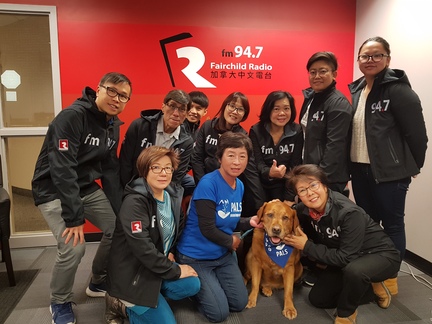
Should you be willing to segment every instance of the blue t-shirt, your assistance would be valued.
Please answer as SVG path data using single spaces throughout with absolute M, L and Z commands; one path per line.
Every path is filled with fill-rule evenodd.
M 200 200 L 209 200 L 216 203 L 216 228 L 231 236 L 239 221 L 242 209 L 242 201 L 244 190 L 244 184 L 238 179 L 236 179 L 236 185 L 235 189 L 231 188 L 223 178 L 218 169 L 205 175 L 199 182 L 193 194 L 185 228 L 176 248 L 180 253 L 192 258 L 202 260 L 211 260 L 219 258 L 227 252 L 227 248 L 217 244 L 209 240 L 203 236 L 199 228 L 198 219 L 199 215 L 197 215 L 195 201 Z

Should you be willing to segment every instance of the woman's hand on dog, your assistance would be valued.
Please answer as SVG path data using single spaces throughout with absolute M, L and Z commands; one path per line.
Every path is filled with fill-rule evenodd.
M 284 237 L 284 243 L 293 247 L 300 250 L 303 250 L 308 239 L 307 235 L 301 230 L 300 226 L 295 229 L 296 234 L 292 233 Z
M 250 225 L 255 228 L 262 228 L 264 227 L 263 223 L 261 223 L 257 215 L 250 217 Z

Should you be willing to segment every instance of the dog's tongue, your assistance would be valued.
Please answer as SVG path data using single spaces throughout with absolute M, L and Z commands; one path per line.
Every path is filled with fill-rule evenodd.
M 271 237 L 271 240 L 273 244 L 278 245 L 280 243 L 281 239 L 278 237 Z

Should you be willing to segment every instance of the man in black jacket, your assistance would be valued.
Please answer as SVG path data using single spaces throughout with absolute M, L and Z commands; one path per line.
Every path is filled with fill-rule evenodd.
M 193 139 L 186 131 L 183 125 L 188 110 L 190 106 L 190 98 L 188 94 L 181 90 L 171 90 L 165 97 L 162 106 L 162 110 L 152 109 L 142 111 L 139 118 L 135 119 L 128 128 L 120 150 L 121 180 L 123 187 L 138 173 L 136 166 L 137 159 L 142 150 L 148 147 L 155 145 L 174 149 L 179 155 L 180 159 L 180 163 L 178 168 L 173 175 L 172 184 L 180 185 L 182 179 L 189 169 L 190 156 L 193 149 Z
M 84 225 L 86 219 L 102 230 L 103 235 L 92 265 L 92 279 L 85 293 L 92 297 L 103 297 L 106 290 L 105 286 L 106 270 L 113 232 L 115 227 L 116 214 L 120 209 L 122 189 L 120 182 L 117 152 L 119 137 L 119 127 L 122 123 L 117 116 L 125 107 L 130 98 L 132 89 L 130 80 L 123 74 L 112 72 L 103 76 L 96 90 L 86 87 L 83 91 L 83 95 L 70 106 L 60 112 L 50 124 L 36 164 L 32 185 L 32 190 L 35 202 L 41 211 L 56 239 L 58 250 L 51 281 L 51 303 L 50 310 L 55 324 L 76 323 L 71 303 L 73 298 L 72 289 L 77 268 L 85 252 Z M 103 191 L 95 180 L 101 180 Z

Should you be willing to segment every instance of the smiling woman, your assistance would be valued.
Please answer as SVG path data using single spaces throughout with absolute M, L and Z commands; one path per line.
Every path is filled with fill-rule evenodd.
M 349 159 L 348 150 L 348 134 L 353 114 L 353 109 L 349 102 L 343 94 L 336 89 L 336 82 L 338 63 L 335 55 L 331 52 L 317 52 L 310 57 L 306 66 L 308 73 L 310 88 L 303 91 L 305 97 L 300 114 L 300 123 L 302 127 L 304 135 L 304 146 L 303 163 L 312 163 L 320 166 L 324 169 L 328 176 L 330 189 L 343 193 L 349 178 L 348 163 Z
M 219 168 L 205 175 L 199 182 L 193 194 L 188 214 L 186 225 L 177 247 L 179 263 L 190 264 L 197 272 L 200 278 L 202 288 L 196 296 L 196 300 L 199 305 L 198 309 L 203 313 L 210 322 L 220 322 L 225 320 L 231 312 L 240 312 L 246 307 L 248 295 L 236 258 L 231 252 L 236 251 L 240 243 L 240 239 L 233 231 L 251 229 L 250 218 L 241 217 L 244 188 L 243 183 L 237 178 L 245 169 L 252 152 L 252 144 L 247 135 L 227 131 L 220 136 L 215 156 L 220 162 Z
M 193 175 L 196 183 L 206 174 L 218 169 L 220 165 L 220 161 L 216 154 L 218 142 L 221 135 L 228 131 L 247 135 L 246 130 L 239 124 L 247 119 L 250 111 L 250 106 L 247 98 L 242 92 L 233 92 L 225 98 L 215 118 L 206 121 L 199 129 L 191 159 L 191 163 L 193 171 Z M 243 216 L 248 216 L 255 215 L 257 210 L 263 205 L 265 195 L 259 178 L 259 174 L 256 166 L 254 156 L 250 156 L 243 174 L 240 175 L 240 179 L 244 182 L 246 193 L 243 198 L 248 201 L 244 205 L 243 212 Z
M 357 308 L 361 302 L 366 303 L 372 301 L 367 292 L 373 291 L 377 297 L 377 303 L 382 308 L 389 308 L 391 296 L 385 282 L 399 270 L 401 260 L 397 249 L 378 223 L 374 222 L 366 212 L 345 196 L 329 188 L 325 172 L 317 166 L 312 164 L 298 165 L 288 173 L 289 184 L 297 193 L 301 201 L 296 207 L 301 227 L 298 235 L 288 235 L 285 239 L 285 243 L 303 251 L 304 256 L 311 259 L 307 263 L 315 262 L 320 264 L 321 271 L 309 294 L 309 299 L 312 305 L 319 308 L 337 308 L 337 316 L 334 324 L 354 323 L 357 315 Z
M 173 172 L 179 165 L 179 157 L 172 149 L 156 146 L 151 146 L 141 152 L 137 160 L 138 175 L 126 185 L 124 199 L 119 215 L 119 220 L 121 224 L 117 224 L 113 239 L 108 271 L 108 278 L 107 307 L 105 317 L 107 323 L 122 323 L 124 318 L 129 317 L 130 323 L 151 323 L 160 322 L 172 324 L 176 322 L 173 313 L 165 298 L 177 300 L 195 295 L 200 288 L 200 282 L 194 269 L 187 265 L 176 264 L 172 251 L 182 230 L 183 218 L 181 208 L 182 190 L 176 190 L 170 185 Z

